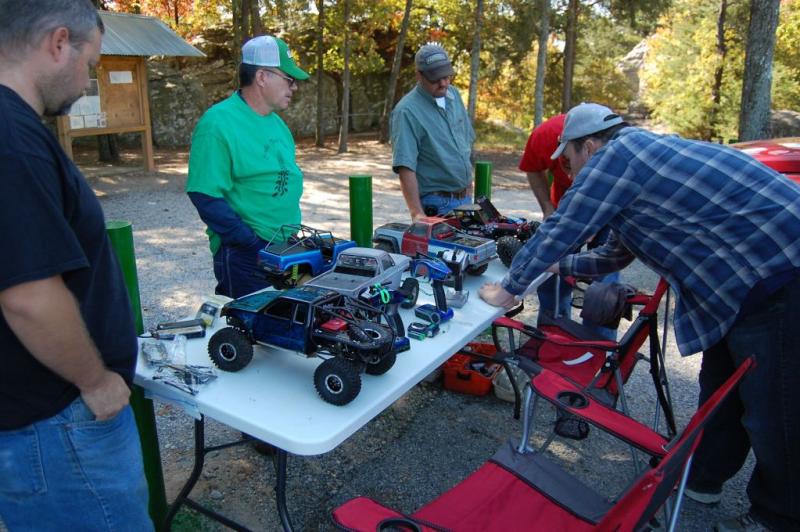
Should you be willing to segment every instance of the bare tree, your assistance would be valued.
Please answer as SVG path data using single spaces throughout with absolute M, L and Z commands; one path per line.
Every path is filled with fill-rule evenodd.
M 323 106 L 324 92 L 323 88 L 324 70 L 323 58 L 324 56 L 324 0 L 317 0 L 317 7 L 318 11 L 316 44 L 317 66 L 316 79 L 317 83 L 316 104 L 316 125 L 315 142 L 316 146 L 320 147 L 324 146 L 324 119 Z
M 390 133 L 389 126 L 389 121 L 395 98 L 397 83 L 401 66 L 405 40 L 407 35 L 409 25 L 412 0 L 406 0 L 405 9 L 400 31 L 397 42 L 390 75 L 386 98 L 380 122 L 380 143 L 387 143 L 389 140 Z
M 343 89 L 342 94 L 342 113 L 339 136 L 339 142 L 338 153 L 343 153 L 348 151 L 347 143 L 348 139 L 349 121 L 350 77 L 350 68 L 349 64 L 350 54 L 350 26 L 350 14 L 351 0 L 345 0 L 343 29 L 344 33 L 344 61 L 342 85 Z
M 718 125 L 719 115 L 721 100 L 721 90 L 724 71 L 724 64 L 727 52 L 727 48 L 725 40 L 725 24 L 727 8 L 727 0 L 720 0 L 720 5 L 717 26 L 717 64 L 714 74 L 714 80 L 711 93 L 712 97 L 712 106 L 709 115 L 708 128 L 705 140 L 711 140 L 719 136 Z
M 567 23 L 565 39 L 564 60 L 563 65 L 564 69 L 561 112 L 567 112 L 572 106 L 572 91 L 576 53 L 577 37 L 577 27 L 580 7 L 579 0 L 569 0 L 567 14 Z
M 750 19 L 747 40 L 740 115 L 739 122 L 739 140 L 744 141 L 765 138 L 768 134 L 771 103 L 772 68 L 776 32 L 779 16 L 780 0 L 751 0 L 750 9 Z
M 475 120 L 477 93 L 477 89 L 479 77 L 481 38 L 481 31 L 483 23 L 483 0 L 476 0 L 473 40 L 471 54 L 470 83 L 469 87 L 468 108 L 468 113 L 470 120 L 474 126 Z
M 538 39 L 537 62 L 534 95 L 534 126 L 538 126 L 543 121 L 544 107 L 544 92 L 546 71 L 547 53 L 547 48 L 549 36 L 550 0 L 540 0 L 540 17 Z

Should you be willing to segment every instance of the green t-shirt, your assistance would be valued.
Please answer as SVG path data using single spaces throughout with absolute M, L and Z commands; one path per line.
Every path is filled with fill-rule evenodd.
M 261 239 L 269 240 L 282 224 L 299 224 L 301 220 L 300 204 L 303 188 L 303 175 L 296 163 L 294 138 L 284 121 L 274 112 L 266 116 L 258 115 L 237 93 L 211 107 L 202 117 L 193 132 L 189 163 L 189 173 L 186 188 L 186 192 L 197 192 L 216 198 L 222 198 Z M 212 254 L 216 253 L 221 244 L 220 236 L 207 228 Z

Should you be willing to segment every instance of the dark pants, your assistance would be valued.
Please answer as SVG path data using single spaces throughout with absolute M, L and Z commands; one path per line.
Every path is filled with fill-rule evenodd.
M 253 245 L 245 247 L 222 245 L 213 258 L 214 273 L 218 283 L 215 289 L 215 293 L 234 298 L 240 297 L 273 285 L 264 278 L 263 272 L 257 265 L 258 251 L 264 248 L 265 242 L 259 239 Z
M 693 488 L 710 491 L 717 490 L 743 466 L 751 446 L 756 458 L 756 464 L 747 488 L 752 514 L 773 530 L 800 530 L 800 276 L 737 321 L 722 341 L 703 353 L 700 377 L 700 403 L 704 402 L 748 355 L 755 355 L 756 367 L 745 377 L 736 394 L 730 396 L 708 424 L 694 458 L 690 479 Z

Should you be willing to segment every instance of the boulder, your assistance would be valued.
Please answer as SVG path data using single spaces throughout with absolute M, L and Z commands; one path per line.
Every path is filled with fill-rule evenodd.
M 169 147 L 186 146 L 190 144 L 192 131 L 198 120 L 208 105 L 202 84 L 194 77 L 184 72 L 178 71 L 162 63 L 150 62 L 148 66 L 148 79 L 151 120 L 154 146 Z
M 770 123 L 769 127 L 772 138 L 793 137 L 800 137 L 800 113 L 789 110 L 776 110 L 771 112 Z

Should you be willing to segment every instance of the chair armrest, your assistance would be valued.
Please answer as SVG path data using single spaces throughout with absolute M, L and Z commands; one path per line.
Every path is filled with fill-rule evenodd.
M 558 407 L 592 424 L 652 456 L 663 457 L 666 453 L 665 446 L 669 440 L 645 425 L 614 409 L 607 406 L 588 395 L 576 384 L 547 369 L 543 369 L 540 373 L 532 378 L 531 385 L 534 392 Z

